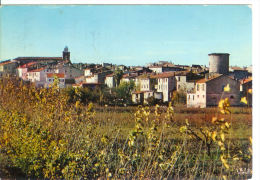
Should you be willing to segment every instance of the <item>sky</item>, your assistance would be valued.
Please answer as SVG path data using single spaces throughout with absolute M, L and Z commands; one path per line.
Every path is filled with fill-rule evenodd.
M 175 64 L 185 64 L 190 65 L 195 64 L 208 65 L 208 54 L 213 53 L 230 53 L 230 65 L 247 66 L 252 65 L 252 15 L 251 8 L 246 5 L 68 5 L 64 6 L 58 5 L 40 5 L 36 6 L 26 5 L 6 6 L 0 7 L 0 60 L 11 59 L 20 56 L 62 56 L 62 52 L 65 46 L 68 46 L 71 53 L 71 61 L 74 63 L 99 63 L 104 62 L 116 64 L 135 65 L 144 65 L 151 62 L 156 62 L 160 60 L 173 62 Z

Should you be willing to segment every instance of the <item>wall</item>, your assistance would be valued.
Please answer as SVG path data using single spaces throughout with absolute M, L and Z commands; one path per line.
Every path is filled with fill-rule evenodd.
M 222 96 L 222 100 L 223 99 L 227 97 L 229 98 L 231 107 L 232 106 L 235 106 L 240 105 L 240 83 L 237 81 L 232 79 L 227 76 L 221 76 L 217 78 L 216 78 L 213 80 L 207 82 L 207 87 L 206 85 L 207 93 L 207 106 L 216 106 L 220 100 Z M 225 87 L 228 83 L 230 87 L 230 92 L 225 92 L 224 94 L 223 91 L 223 87 Z M 222 94 L 222 92 L 223 94 L 223 97 Z

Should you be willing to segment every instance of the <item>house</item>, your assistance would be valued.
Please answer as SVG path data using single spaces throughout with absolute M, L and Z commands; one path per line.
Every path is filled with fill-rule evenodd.
M 106 75 L 105 80 L 105 84 L 108 86 L 106 87 L 113 88 L 116 86 L 115 77 L 114 79 L 114 74 L 113 73 L 111 74 Z
M 152 78 L 151 79 L 151 74 L 142 74 L 144 75 L 137 76 L 133 81 L 135 82 L 136 86 L 135 92 L 134 90 L 132 93 L 132 101 L 133 103 L 137 103 L 146 104 L 148 98 L 154 96 L 155 87 L 156 83 L 156 79 Z
M 31 62 L 26 64 L 20 65 L 17 69 L 18 77 L 26 81 L 28 80 L 27 73 L 29 71 L 35 69 L 37 69 L 38 65 L 38 63 L 36 62 Z
M 249 76 L 251 76 L 251 73 L 248 73 L 248 71 L 244 69 L 233 69 L 233 71 L 231 72 L 229 72 L 229 76 L 233 77 L 234 79 L 241 80 L 247 78 Z
M 57 65 L 56 65 L 55 69 L 55 73 L 60 73 L 65 74 L 65 79 L 73 79 L 80 76 L 83 76 L 84 74 L 83 70 L 81 70 L 75 67 L 71 64 L 67 64 L 61 63 Z
M 192 72 L 197 73 L 201 72 L 203 70 L 201 66 L 196 64 L 192 64 L 191 69 Z
M 104 84 L 105 82 L 106 76 L 109 74 L 111 74 L 111 71 L 104 71 L 106 72 L 91 73 L 93 74 L 85 77 L 85 82 L 88 83 L 97 83 Z
M 135 83 L 135 87 L 136 85 L 137 87 L 139 82 L 137 76 L 138 78 L 138 74 L 136 73 L 127 73 L 123 75 L 120 81 L 120 83 L 123 82 L 131 83 L 129 82 L 132 81 Z
M 48 73 L 46 79 L 45 87 L 47 88 L 50 87 L 54 82 L 56 77 L 58 80 L 58 84 L 57 84 L 59 88 L 65 88 L 65 75 L 62 73 Z
M 155 88 L 156 81 L 153 77 L 152 79 L 150 74 L 144 74 L 142 75 L 141 75 L 137 77 L 136 78 L 135 82 L 136 82 L 138 86 L 137 88 L 141 91 L 147 91 L 154 90 Z
M 161 92 L 162 94 L 163 103 L 164 102 L 169 102 L 171 100 L 172 94 L 173 91 L 176 90 L 176 85 L 175 72 L 164 72 L 166 73 L 162 73 L 154 75 L 151 77 L 157 80 L 157 84 L 156 86 L 157 92 Z
M 35 69 L 31 70 L 27 72 L 27 79 L 32 82 L 34 82 L 36 87 L 44 87 L 46 82 L 47 73 L 54 73 L 54 70 L 53 69 L 49 69 L 45 67 L 41 67 L 43 68 Z
M 172 66 L 154 65 L 156 66 L 149 66 L 149 69 L 156 73 L 161 73 L 171 71 L 183 71 L 184 69 L 182 67 Z
M 179 71 L 181 72 L 177 72 L 175 73 L 176 85 L 176 90 L 179 91 L 184 91 L 186 92 L 193 91 L 195 87 L 195 81 L 202 78 L 203 76 L 193 73 L 189 71 Z
M 241 97 L 246 97 L 248 102 L 248 105 L 251 106 L 252 106 L 252 77 L 248 77 L 250 78 L 246 78 L 242 80 L 240 80 L 240 89 Z
M 77 84 L 85 82 L 85 76 L 78 76 L 80 77 L 75 77 L 75 83 Z
M 237 81 L 226 75 L 216 74 L 216 75 L 209 77 L 206 76 L 206 78 L 196 81 L 194 92 L 187 93 L 187 107 L 198 107 L 203 108 L 211 106 L 217 106 L 221 98 L 223 99 L 225 98 L 229 98 L 231 106 L 235 106 L 240 105 L 240 83 Z M 230 90 L 229 92 L 224 92 L 224 87 L 228 85 L 226 84 L 229 84 Z
M 16 73 L 17 63 L 12 61 L 8 61 L 10 60 L 2 62 L 0 64 L 0 77 L 7 76 L 12 76 L 16 75 Z
M 162 100 L 162 94 L 161 92 L 157 92 L 150 90 L 146 91 L 136 91 L 132 93 L 132 102 L 135 104 L 147 104 L 148 102 L 148 98 L 153 97 L 154 99 L 160 101 L 158 100 Z

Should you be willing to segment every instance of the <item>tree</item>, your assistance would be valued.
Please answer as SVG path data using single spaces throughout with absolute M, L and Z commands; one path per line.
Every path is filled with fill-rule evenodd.
M 123 75 L 123 71 L 117 68 L 114 73 L 115 83 L 116 81 L 116 86 L 119 86 L 120 82 L 121 78 L 122 80 Z
M 178 104 L 186 104 L 186 92 L 182 91 L 174 91 L 173 93 L 172 100 L 175 105 Z
M 130 103 L 131 101 L 131 93 L 135 86 L 134 80 L 133 82 L 132 80 L 129 82 L 124 82 L 120 83 L 120 84 L 116 89 L 116 98 L 120 101 L 122 101 L 122 103 Z

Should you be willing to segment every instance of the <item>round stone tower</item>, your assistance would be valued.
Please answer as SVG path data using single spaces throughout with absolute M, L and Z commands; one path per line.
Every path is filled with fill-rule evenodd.
M 216 73 L 220 74 L 224 74 L 228 75 L 229 71 L 229 55 L 231 54 L 225 53 L 210 53 L 212 54 L 208 54 L 209 58 L 209 73 L 212 74 Z

